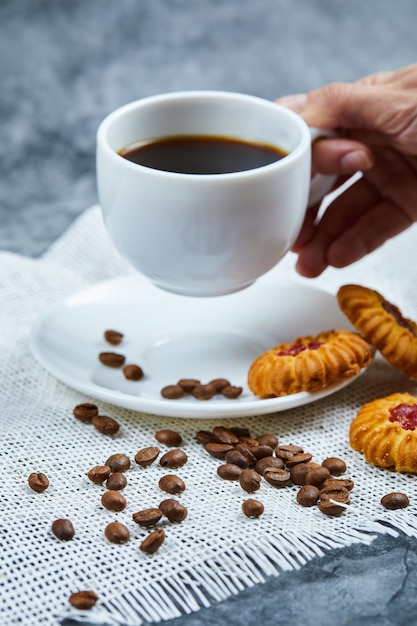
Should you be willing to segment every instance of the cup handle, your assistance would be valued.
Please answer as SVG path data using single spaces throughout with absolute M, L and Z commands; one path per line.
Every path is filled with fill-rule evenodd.
M 308 207 L 312 206 L 324 198 L 324 197 L 332 188 L 338 177 L 335 175 L 331 175 L 315 174 L 311 179 L 309 196 L 308 201 Z M 336 132 L 330 130 L 318 128 L 310 128 L 311 142 L 312 144 L 317 138 L 327 137 L 329 138 L 337 136 Z

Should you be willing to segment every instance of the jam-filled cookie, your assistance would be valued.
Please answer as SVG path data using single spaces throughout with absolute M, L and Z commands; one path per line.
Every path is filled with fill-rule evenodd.
M 362 406 L 357 415 L 351 423 L 349 435 L 351 448 L 363 453 L 366 461 L 376 466 L 392 469 L 401 472 L 417 473 L 417 398 L 407 393 L 395 393 L 389 396 L 372 401 Z
M 402 371 L 412 379 L 417 379 L 417 324 L 413 321 L 404 317 L 399 309 L 376 291 L 362 286 L 349 284 L 341 287 L 338 292 L 337 297 L 341 309 L 361 335 L 375 347 L 393 366 Z
M 283 396 L 304 391 L 314 391 L 325 387 L 332 383 L 354 376 L 371 363 L 373 354 L 371 346 L 357 333 L 343 330 L 328 330 L 320 333 L 316 336 L 308 336 L 300 337 L 291 343 L 282 343 L 258 356 L 250 367 L 248 375 L 248 386 L 255 395 L 265 397 L 274 397 Z

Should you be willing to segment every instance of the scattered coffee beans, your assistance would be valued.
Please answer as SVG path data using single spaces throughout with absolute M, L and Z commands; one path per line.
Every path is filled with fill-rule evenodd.
M 123 544 L 128 542 L 130 538 L 130 532 L 128 528 L 124 524 L 120 522 L 110 522 L 106 527 L 104 531 L 105 536 L 111 543 L 118 544 Z
M 165 453 L 161 458 L 159 463 L 163 467 L 174 469 L 181 467 L 187 463 L 188 459 L 187 454 L 181 449 L 172 449 Z
M 299 463 L 292 467 L 290 471 L 290 477 L 292 482 L 296 485 L 302 486 L 305 485 L 305 478 L 307 474 L 311 471 L 311 467 L 305 463 Z
M 166 445 L 172 447 L 179 447 L 182 443 L 182 436 L 176 431 L 168 429 L 164 429 L 156 432 L 155 437 L 158 442 Z
M 118 345 L 122 342 L 124 335 L 120 332 L 115 330 L 109 329 L 104 332 L 104 339 L 110 344 L 116 346 L 114 345 Z
M 155 446 L 151 446 L 142 449 L 138 451 L 135 455 L 134 459 L 137 464 L 142 467 L 147 467 L 153 463 L 160 454 L 160 449 Z
M 123 472 L 115 472 L 109 476 L 106 482 L 106 487 L 108 490 L 119 491 L 124 489 L 127 485 L 127 478 Z
M 246 499 L 242 504 L 242 510 L 245 516 L 249 518 L 258 518 L 263 514 L 264 510 L 264 504 L 259 501 L 255 499 Z
M 383 507 L 389 510 L 395 510 L 405 508 L 410 504 L 409 499 L 407 495 L 403 493 L 399 492 L 392 492 L 385 495 L 381 498 L 381 503 Z
M 162 511 L 163 515 L 167 517 L 170 522 L 174 522 L 178 523 L 183 521 L 188 515 L 188 511 L 186 507 L 173 498 L 168 499 L 164 500 L 160 503 L 158 508 Z
M 113 490 L 108 490 L 102 495 L 101 500 L 102 505 L 108 510 L 112 511 L 119 512 L 125 509 L 126 505 L 126 499 L 119 491 Z
M 73 414 L 75 418 L 83 422 L 88 423 L 92 421 L 92 419 L 98 415 L 98 407 L 94 404 L 85 402 L 87 403 L 81 403 L 75 406 L 73 410 Z
M 126 454 L 122 453 L 117 453 L 112 455 L 106 460 L 105 465 L 109 466 L 113 472 L 123 472 L 128 471 L 131 465 L 130 458 Z
M 212 433 L 215 442 L 220 443 L 226 444 L 234 446 L 239 442 L 239 437 L 229 429 L 220 426 L 213 428 Z
M 242 392 L 242 387 L 231 385 L 230 381 L 221 378 L 215 379 L 207 383 L 202 383 L 200 380 L 191 378 L 184 378 L 179 380 L 176 384 L 167 385 L 161 389 L 161 395 L 167 399 L 179 399 L 188 394 L 193 396 L 199 400 L 210 400 L 214 395 L 221 394 L 225 397 L 231 399 L 236 399 Z
M 124 377 L 128 380 L 134 381 L 138 381 L 142 379 L 144 377 L 144 373 L 141 367 L 135 364 L 127 364 L 122 369 Z
M 243 469 L 247 469 L 249 466 L 249 461 L 247 457 L 234 448 L 228 451 L 224 456 L 224 460 L 228 463 L 232 464 L 237 465 Z
M 120 427 L 118 422 L 113 418 L 109 416 L 102 415 L 98 415 L 92 418 L 92 424 L 97 430 L 103 434 L 108 435 L 114 435 L 119 431 Z
M 98 600 L 98 595 L 93 591 L 89 590 L 85 590 L 72 593 L 69 597 L 69 602 L 74 608 L 82 610 L 91 610 Z
M 75 531 L 72 522 L 68 519 L 63 519 L 62 518 L 54 520 L 51 527 L 52 532 L 59 540 L 64 541 L 68 541 L 72 539 L 75 535 Z
M 142 542 L 139 547 L 140 550 L 148 554 L 153 554 L 161 547 L 165 540 L 165 532 L 161 529 L 157 529 L 149 534 Z
M 234 449 L 233 445 L 227 444 L 223 444 L 214 442 L 212 443 L 208 443 L 205 445 L 205 449 L 210 455 L 217 459 L 224 460 L 226 453 Z
M 99 355 L 99 359 L 102 364 L 108 367 L 115 368 L 119 368 L 123 366 L 125 362 L 125 356 L 121 354 L 113 352 L 101 352 Z
M 133 514 L 132 518 L 135 523 L 142 527 L 146 527 L 155 526 L 159 521 L 163 515 L 162 511 L 158 508 L 148 508 L 139 511 Z
M 273 451 L 277 448 L 278 444 L 278 439 L 275 435 L 267 433 L 256 437 L 257 440 L 259 445 L 266 445 L 273 449 Z
M 274 468 L 284 469 L 284 465 L 283 460 L 273 456 L 266 456 L 257 461 L 254 467 L 255 471 L 256 471 L 261 475 L 263 475 L 265 468 Z
M 165 475 L 160 479 L 158 484 L 160 489 L 168 493 L 173 494 L 178 494 L 182 492 L 186 489 L 186 485 L 182 479 L 175 475 Z
M 88 471 L 87 476 L 93 483 L 97 484 L 101 484 L 108 479 L 111 473 L 111 468 L 107 465 L 103 465 L 101 466 L 95 466 Z
M 330 473 L 328 469 L 324 467 L 318 467 L 310 470 L 305 476 L 305 485 L 312 485 L 316 486 L 320 488 L 326 480 L 330 478 Z
M 49 486 L 49 480 L 45 474 L 40 472 L 34 472 L 29 475 L 28 480 L 28 484 L 31 489 L 37 493 L 41 493 L 45 491 Z

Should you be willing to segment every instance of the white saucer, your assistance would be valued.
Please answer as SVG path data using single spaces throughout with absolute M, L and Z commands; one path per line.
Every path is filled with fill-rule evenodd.
M 298 336 L 317 333 L 323 330 L 352 327 L 339 310 L 335 296 L 316 287 L 285 279 L 260 280 L 250 287 L 233 295 L 211 298 L 193 298 L 173 295 L 160 290 L 138 274 L 100 283 L 49 307 L 36 322 L 32 330 L 30 344 L 35 358 L 55 377 L 69 386 L 96 399 L 137 411 L 166 416 L 188 418 L 220 418 L 271 413 L 288 409 L 312 402 L 337 391 L 354 380 L 344 381 L 313 393 L 300 393 L 278 398 L 257 399 L 246 386 L 248 368 L 257 355 L 282 342 L 292 341 Z M 178 400 L 163 399 L 159 391 L 166 385 L 175 383 L 181 378 L 198 378 L 204 383 L 219 377 L 229 379 L 231 384 L 244 387 L 239 399 L 231 400 L 218 395 L 206 402 L 188 396 Z M 103 351 L 114 351 L 126 355 L 126 363 L 136 363 L 144 369 L 145 377 L 139 382 L 126 381 L 121 370 L 109 369 L 98 361 L 98 354 Z M 107 329 L 116 329 L 124 334 L 123 343 L 113 348 L 103 340 L 103 332 Z

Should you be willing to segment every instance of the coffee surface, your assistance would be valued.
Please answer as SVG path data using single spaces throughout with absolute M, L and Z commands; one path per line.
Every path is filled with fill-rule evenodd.
M 148 142 L 128 146 L 119 152 L 121 156 L 135 163 L 155 169 L 172 172 L 188 174 L 223 174 L 249 170 L 261 167 L 275 162 L 283 158 L 287 153 L 279 148 L 271 145 L 246 141 L 229 137 L 195 135 L 158 138 Z

